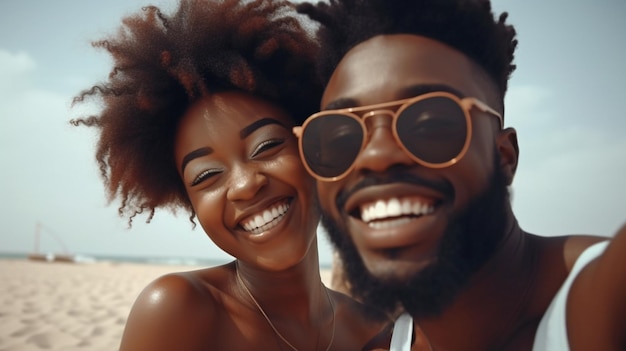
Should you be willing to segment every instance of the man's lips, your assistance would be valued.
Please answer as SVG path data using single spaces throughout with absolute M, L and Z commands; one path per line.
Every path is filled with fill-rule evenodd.
M 442 180 L 432 180 L 407 172 L 393 172 L 384 174 L 371 174 L 364 177 L 354 185 L 340 192 L 337 196 L 336 201 L 336 205 L 339 210 L 343 209 L 346 213 L 350 213 L 356 210 L 356 208 L 369 202 L 375 202 L 381 199 L 385 200 L 394 197 L 401 199 L 413 196 L 422 198 L 422 204 L 432 205 L 445 199 L 452 199 L 454 196 L 454 190 L 452 186 L 449 182 Z
M 440 235 L 445 227 L 445 217 L 441 211 L 446 198 L 444 194 L 435 189 L 403 183 L 376 185 L 363 188 L 353 193 L 346 203 L 344 210 L 349 215 L 348 224 L 355 240 L 372 250 L 379 250 L 396 249 L 412 247 L 423 247 L 417 251 L 430 252 L 436 244 Z
M 388 199 L 381 199 L 365 203 L 359 206 L 361 219 L 371 227 L 379 227 L 390 221 L 404 217 L 415 217 L 433 213 L 435 205 L 432 201 L 416 196 L 407 196 L 405 197 L 392 197 Z
M 351 193 L 351 195 L 346 199 L 343 211 L 353 217 L 369 222 L 381 219 L 403 216 L 419 216 L 432 213 L 435 208 L 444 201 L 447 195 L 440 192 L 435 189 L 403 183 L 376 185 L 360 189 Z

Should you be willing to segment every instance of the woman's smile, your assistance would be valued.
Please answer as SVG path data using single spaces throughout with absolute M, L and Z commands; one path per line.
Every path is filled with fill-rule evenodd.
M 260 234 L 277 226 L 282 220 L 289 209 L 290 205 L 290 199 L 285 199 L 285 200 L 275 203 L 272 206 L 265 210 L 256 214 L 250 216 L 241 222 L 240 226 L 246 231 L 255 234 Z

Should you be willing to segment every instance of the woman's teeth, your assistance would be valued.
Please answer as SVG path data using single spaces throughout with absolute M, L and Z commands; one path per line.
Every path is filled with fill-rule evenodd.
M 244 229 L 254 234 L 258 234 L 270 229 L 276 226 L 280 222 L 284 215 L 289 209 L 289 203 L 286 202 L 278 205 L 275 205 L 259 214 L 252 216 L 247 220 L 241 224 Z

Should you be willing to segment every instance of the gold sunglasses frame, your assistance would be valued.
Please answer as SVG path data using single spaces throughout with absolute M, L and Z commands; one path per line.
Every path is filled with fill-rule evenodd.
M 452 93 L 444 92 L 432 92 L 410 98 L 372 105 L 341 109 L 321 111 L 312 115 L 306 119 L 302 126 L 297 126 L 292 129 L 298 140 L 298 146 L 301 159 L 308 173 L 318 180 L 328 182 L 336 181 L 344 178 L 352 171 L 359 156 L 362 152 L 369 139 L 368 129 L 365 122 L 367 118 L 377 115 L 389 115 L 392 119 L 392 131 L 396 144 L 415 162 L 423 166 L 436 169 L 452 166 L 462 159 L 469 147 L 472 135 L 471 110 L 475 106 L 479 111 L 498 117 L 501 130 L 503 126 L 503 117 L 499 113 L 477 98 L 469 97 L 460 98 Z M 455 101 L 463 110 L 467 128 L 465 142 L 460 152 L 448 161 L 441 163 L 432 163 L 424 161 L 411 153 L 404 145 L 398 135 L 396 126 L 398 118 L 404 110 L 413 104 L 420 101 L 437 97 L 443 97 Z M 364 136 L 360 150 L 350 166 L 340 175 L 332 177 L 323 177 L 314 172 L 309 166 L 304 156 L 302 136 L 303 132 L 310 122 L 320 117 L 338 114 L 357 120 L 361 126 Z M 395 111 L 388 109 L 394 106 L 401 106 Z

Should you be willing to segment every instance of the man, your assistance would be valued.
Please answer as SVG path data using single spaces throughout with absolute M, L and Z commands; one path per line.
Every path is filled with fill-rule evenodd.
M 495 20 L 488 0 L 368 0 L 338 0 L 325 3 L 299 5 L 299 10 L 321 23 L 319 35 L 323 49 L 319 66 L 326 88 L 321 104 L 323 111 L 310 117 L 296 133 L 300 138 L 301 155 L 309 172 L 316 177 L 320 202 L 324 210 L 323 224 L 341 255 L 354 296 L 391 312 L 408 311 L 414 322 L 412 350 L 626 350 L 626 226 L 608 243 L 602 237 L 584 236 L 540 237 L 521 230 L 510 205 L 508 190 L 517 169 L 519 152 L 515 129 L 503 128 L 504 100 L 516 45 L 515 30 L 506 23 L 506 13 Z

